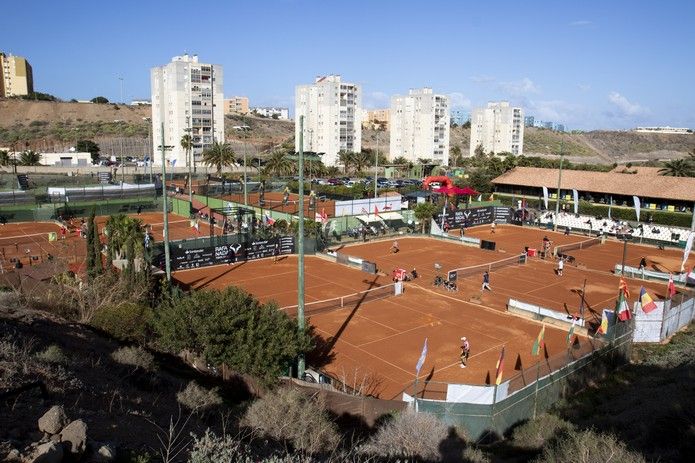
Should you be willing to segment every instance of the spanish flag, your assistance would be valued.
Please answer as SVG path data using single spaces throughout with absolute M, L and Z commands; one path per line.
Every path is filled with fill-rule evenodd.
M 505 348 L 503 347 L 496 365 L 496 379 L 495 384 L 498 385 L 502 382 L 503 370 L 503 365 Z
M 49 242 L 56 241 L 58 236 L 56 232 L 49 232 L 48 235 L 48 240 Z
M 532 350 L 532 355 L 536 356 L 539 355 L 540 351 L 544 346 L 544 336 L 545 326 L 543 325 L 533 345 Z
M 640 301 L 642 310 L 644 313 L 648 313 L 652 311 L 657 308 L 656 304 L 647 292 L 645 288 L 641 286 L 640 295 Z

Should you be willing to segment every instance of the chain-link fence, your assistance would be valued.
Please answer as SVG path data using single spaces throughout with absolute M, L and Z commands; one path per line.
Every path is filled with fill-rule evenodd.
M 416 410 L 433 414 L 448 424 L 464 427 L 472 439 L 480 440 L 492 435 L 500 436 L 518 422 L 532 418 L 548 409 L 559 399 L 581 389 L 590 382 L 598 379 L 629 359 L 632 342 L 632 324 L 620 323 L 612 326 L 604 340 L 590 339 L 582 340 L 582 347 L 573 347 L 559 355 L 551 357 L 521 371 L 499 386 L 464 386 L 458 390 L 466 390 L 470 400 L 462 401 L 461 397 L 454 399 L 455 385 L 440 383 L 425 383 L 417 389 Z M 422 399 L 422 395 L 434 397 Z

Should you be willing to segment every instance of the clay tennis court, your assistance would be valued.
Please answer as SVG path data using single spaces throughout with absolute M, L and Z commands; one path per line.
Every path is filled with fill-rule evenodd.
M 390 277 L 369 274 L 313 256 L 306 256 L 306 285 L 307 317 L 319 336 L 316 349 L 310 357 L 309 363 L 350 385 L 366 383 L 363 392 L 384 398 L 401 398 L 401 394 L 415 378 L 414 367 L 426 336 L 429 340 L 429 354 L 421 373 L 421 379 L 428 378 L 427 388 L 418 388 L 419 396 L 440 398 L 445 383 L 488 384 L 503 345 L 506 349 L 508 377 L 540 360 L 567 352 L 566 331 L 547 326 L 545 335 L 546 349 L 541 357 L 531 357 L 531 347 L 540 329 L 541 324 L 508 313 L 465 301 L 456 293 L 447 293 L 428 286 L 424 277 L 406 285 L 405 294 L 350 304 L 342 308 L 313 312 L 309 307 L 313 301 L 339 296 L 391 283 Z M 190 288 L 223 288 L 230 285 L 241 286 L 263 301 L 276 300 L 280 306 L 296 304 L 297 261 L 295 256 L 288 256 L 275 263 L 272 258 L 242 263 L 175 272 L 173 278 Z M 412 238 L 402 241 L 411 243 L 424 242 L 431 245 L 424 254 L 435 252 L 451 258 L 452 250 L 473 255 L 482 260 L 489 255 L 478 249 L 427 239 Z M 459 342 L 462 335 L 468 336 L 473 346 L 469 367 L 463 370 L 459 365 Z M 354 247 L 379 261 L 390 242 L 375 242 Z M 591 348 L 587 339 L 581 337 L 574 352 L 579 353 Z M 414 260 L 425 266 L 422 254 Z M 356 255 L 352 246 L 343 250 Z M 287 312 L 294 316 L 294 308 Z

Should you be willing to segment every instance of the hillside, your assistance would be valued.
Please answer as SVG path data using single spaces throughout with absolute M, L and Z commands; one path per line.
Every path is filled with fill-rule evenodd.
M 68 149 L 79 138 L 94 139 L 106 154 L 124 152 L 139 155 L 147 151 L 148 124 L 142 119 L 151 115 L 151 108 L 77 103 L 65 103 L 0 99 L 0 148 L 26 145 L 34 149 L 44 151 Z M 679 158 L 695 148 L 695 135 L 673 135 L 612 131 L 594 131 L 582 133 L 560 133 L 545 129 L 527 128 L 525 132 L 524 147 L 525 154 L 537 156 L 556 156 L 560 151 L 561 143 L 564 154 L 572 161 L 592 163 L 604 163 Z M 293 144 L 294 122 L 247 116 L 226 116 L 225 131 L 226 138 L 238 153 L 247 152 L 250 156 L 284 143 Z M 451 147 L 459 146 L 464 154 L 468 154 L 470 142 L 470 130 L 456 127 L 451 130 Z M 376 131 L 363 129 L 362 142 L 364 148 L 376 148 Z M 389 153 L 389 132 L 379 134 L 379 151 Z M 249 125 L 250 131 L 233 130 L 233 126 Z

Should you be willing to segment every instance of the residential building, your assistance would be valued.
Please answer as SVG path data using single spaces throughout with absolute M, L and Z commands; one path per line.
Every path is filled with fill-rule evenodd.
M 174 57 L 171 62 L 163 66 L 151 68 L 152 108 L 152 139 L 155 165 L 161 165 L 162 123 L 164 127 L 164 144 L 167 149 L 164 157 L 170 165 L 187 166 L 185 149 L 180 145 L 181 138 L 190 131 L 193 144 L 192 150 L 194 165 L 202 161 L 202 152 L 213 145 L 214 141 L 224 142 L 223 85 L 223 66 L 200 63 L 196 55 L 186 55 Z
M 554 130 L 560 132 L 565 132 L 565 128 L 564 124 L 555 124 L 554 126 Z
M 27 95 L 34 93 L 33 84 L 33 74 L 31 65 L 25 58 L 0 52 L 0 97 L 7 97 Z
M 390 114 L 390 109 L 376 109 L 374 110 L 364 110 L 362 120 L 362 128 L 371 129 L 376 125 L 380 126 L 381 130 L 389 130 Z
M 322 160 L 325 165 L 332 166 L 339 164 L 338 155 L 340 151 L 361 152 L 361 105 L 362 91 L 359 85 L 341 81 L 341 75 L 330 75 L 316 78 L 314 84 L 297 86 L 295 93 L 295 150 L 299 151 L 300 127 L 300 117 L 304 115 L 304 151 L 319 152 L 325 153 Z
M 450 126 L 449 100 L 447 96 L 433 93 L 432 89 L 426 88 L 409 90 L 408 95 L 396 95 L 391 98 L 391 109 L 390 154 L 391 158 L 404 157 L 413 163 L 419 158 L 431 159 L 435 163 L 448 166 Z
M 233 96 L 229 98 L 224 100 L 224 114 L 226 115 L 234 113 L 239 114 L 249 114 L 249 101 L 248 97 L 240 96 Z
M 528 116 L 524 117 L 524 127 L 534 127 L 535 120 L 534 116 Z
M 289 108 L 271 107 L 255 107 L 251 109 L 251 112 L 263 117 L 285 120 L 289 120 Z
M 140 99 L 136 100 L 131 100 L 130 105 L 131 106 L 146 106 L 151 105 L 151 101 L 146 99 Z
M 516 107 L 511 107 L 508 101 L 491 102 L 484 108 L 475 108 L 472 113 L 471 124 L 470 155 L 473 156 L 477 147 L 481 146 L 486 153 L 491 152 L 496 154 L 506 152 L 516 155 L 523 155 L 524 124 L 523 109 Z

